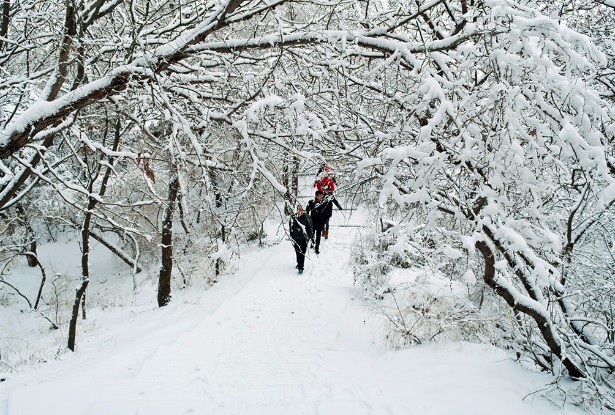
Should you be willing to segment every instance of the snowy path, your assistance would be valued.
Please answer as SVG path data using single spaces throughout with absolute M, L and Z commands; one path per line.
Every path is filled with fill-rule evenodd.
M 285 242 L 250 256 L 238 273 L 205 292 L 200 305 L 174 305 L 128 321 L 122 327 L 110 329 L 107 345 L 100 346 L 100 340 L 82 344 L 78 353 L 14 379 L 0 387 L 0 414 L 21 415 L 37 414 L 148 415 L 190 414 L 345 415 L 377 414 L 426 415 L 509 415 L 562 414 L 541 401 L 521 402 L 522 396 L 546 383 L 545 378 L 522 370 L 499 353 L 487 347 L 472 345 L 448 345 L 411 348 L 401 352 L 387 352 L 374 342 L 368 311 L 359 299 L 353 299 L 351 272 L 346 267 L 354 229 L 334 227 L 329 240 L 323 242 L 319 258 L 311 250 L 303 276 L 297 275 L 290 243 Z

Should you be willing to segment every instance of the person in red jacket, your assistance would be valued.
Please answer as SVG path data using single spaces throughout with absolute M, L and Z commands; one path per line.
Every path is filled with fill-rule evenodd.
M 332 205 L 335 204 L 339 210 L 343 210 L 333 194 L 336 183 L 334 173 L 331 167 L 323 163 L 317 173 L 316 178 L 317 178 L 314 185 L 317 189 L 317 191 L 323 193 L 324 199 L 323 201 L 325 206 L 324 219 L 322 227 L 322 235 L 324 239 L 328 239 L 329 233 L 329 221 L 332 215 Z
M 328 165 L 323 164 L 319 170 L 317 174 L 317 178 L 314 185 L 318 191 L 325 192 L 333 192 L 335 189 L 335 178 L 332 170 Z

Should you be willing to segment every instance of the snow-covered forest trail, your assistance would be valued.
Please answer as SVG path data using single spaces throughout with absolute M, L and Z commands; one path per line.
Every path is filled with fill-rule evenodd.
M 367 356 L 376 352 L 369 329 L 361 316 L 366 310 L 352 299 L 352 279 L 344 269 L 352 236 L 349 228 L 331 228 L 332 239 L 322 241 L 320 257 L 311 250 L 306 263 L 306 272 L 300 276 L 294 268 L 294 254 L 289 241 L 265 250 L 249 259 L 227 287 L 215 287 L 203 296 L 204 310 L 193 309 L 178 320 L 163 323 L 176 325 L 178 329 L 150 339 L 141 356 L 131 345 L 127 354 L 118 348 L 114 356 L 103 355 L 100 362 L 77 364 L 68 372 L 59 368 L 48 373 L 43 369 L 40 380 L 27 379 L 21 387 L 9 388 L 8 413 L 35 413 L 44 407 L 47 413 L 84 414 L 161 414 L 206 413 L 210 414 L 243 413 L 257 414 L 362 413 L 394 413 L 371 397 L 373 374 Z M 208 297 L 216 298 L 208 306 Z M 151 330 L 157 329 L 153 320 Z M 79 391 L 70 385 L 74 382 Z
M 0 414 L 127 415 L 212 414 L 323 415 L 398 414 L 402 415 L 489 414 L 558 414 L 543 401 L 522 402 L 523 395 L 540 387 L 544 379 L 527 373 L 500 354 L 485 346 L 471 345 L 443 345 L 434 351 L 433 347 L 417 347 L 400 352 L 387 352 L 374 335 L 375 323 L 363 301 L 354 297 L 348 257 L 357 228 L 333 226 L 329 240 L 323 240 L 319 257 L 310 251 L 304 275 L 297 275 L 291 243 L 287 241 L 247 256 L 236 275 L 229 277 L 204 293 L 199 305 L 172 305 L 126 322 L 119 328 L 109 328 L 107 345 L 92 341 L 83 343 L 78 353 L 6 382 L 0 393 Z M 336 211 L 332 223 L 343 223 L 342 215 Z

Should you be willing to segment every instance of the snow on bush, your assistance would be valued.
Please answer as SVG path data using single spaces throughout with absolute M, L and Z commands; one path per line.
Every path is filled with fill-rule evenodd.
M 407 239 L 403 249 L 398 241 L 404 238 L 394 237 L 399 230 L 391 223 L 388 231 L 368 233 L 360 236 L 351 255 L 351 261 L 354 265 L 354 287 L 380 316 L 384 317 L 384 336 L 391 347 L 397 349 L 426 342 L 468 341 L 473 342 L 493 342 L 490 321 L 471 300 L 475 290 L 472 284 L 467 284 L 468 272 L 463 274 L 444 261 L 437 265 L 426 260 L 424 255 Z M 446 258 L 457 260 L 459 251 L 449 246 L 438 248 L 442 255 L 432 254 L 432 258 Z M 454 272 L 450 275 L 446 275 L 440 269 Z

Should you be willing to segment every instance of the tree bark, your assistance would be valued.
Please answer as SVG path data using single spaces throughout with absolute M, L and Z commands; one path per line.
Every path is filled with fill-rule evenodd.
M 288 202 L 284 204 L 284 212 L 287 216 L 292 214 L 294 205 L 293 200 L 292 193 L 290 187 L 290 164 L 287 156 L 283 162 L 282 177 L 282 183 L 286 186 L 287 190 L 284 196 L 285 200 Z
M 175 202 L 179 191 L 179 180 L 177 176 L 174 176 L 169 183 L 169 189 L 167 205 L 162 225 L 161 256 L 161 266 L 159 275 L 158 294 L 157 298 L 159 307 L 163 307 L 169 303 L 171 299 L 171 278 L 173 263 L 173 215 Z
M 484 281 L 490 287 L 501 297 L 505 300 L 512 309 L 520 311 L 533 318 L 548 346 L 555 356 L 557 356 L 568 371 L 570 376 L 576 378 L 584 378 L 587 376 L 577 364 L 567 357 L 563 355 L 561 346 L 550 320 L 537 310 L 529 306 L 516 301 L 515 295 L 506 288 L 497 284 L 496 277 L 495 258 L 491 249 L 487 243 L 483 241 L 476 241 L 475 246 L 483 256 L 485 266 L 484 271 Z
M 295 196 L 296 199 L 299 195 L 298 194 L 299 188 L 299 159 L 297 155 L 293 155 L 292 159 L 293 163 L 291 186 L 291 191 Z
M 0 25 L 0 37 L 7 38 L 8 34 L 9 23 L 10 15 L 10 0 L 4 0 L 2 10 L 2 21 Z M 0 39 L 0 50 L 2 49 L 4 42 Z
M 91 231 L 89 235 L 94 239 L 99 242 L 103 245 L 123 261 L 127 264 L 138 273 L 142 272 L 142 268 L 138 265 L 134 259 L 126 255 L 126 253 L 122 251 L 116 246 L 94 231 Z
M 38 291 L 37 296 L 35 301 L 34 310 L 37 310 L 41 299 L 42 297 L 43 290 L 46 280 L 46 273 L 43 267 L 38 260 L 37 263 L 41 271 L 41 283 Z
M 219 276 L 222 270 L 222 266 L 221 259 L 217 257 L 215 265 L 215 277 Z M 226 228 L 224 224 L 223 225 L 222 223 L 220 232 L 221 240 L 224 244 L 226 241 Z
M 37 245 L 35 235 L 35 233 L 31 226 L 27 216 L 25 210 L 22 205 L 17 205 L 17 211 L 21 218 L 21 221 L 26 231 L 26 241 L 29 240 L 29 252 L 26 256 L 28 265 L 31 267 L 36 267 L 38 264 L 37 253 L 36 255 Z
M 86 290 L 90 280 L 83 280 L 81 285 L 76 291 L 75 300 L 73 306 L 72 317 L 69 325 L 68 348 L 72 351 L 76 350 L 75 349 L 76 331 L 77 321 L 79 314 L 79 307 L 83 296 Z
M 76 329 L 80 306 L 81 304 L 83 309 L 82 314 L 84 320 L 86 318 L 85 305 L 85 295 L 87 287 L 89 283 L 89 259 L 90 247 L 89 243 L 91 219 L 95 208 L 98 202 L 98 198 L 90 197 L 88 203 L 81 230 L 82 248 L 81 268 L 82 268 L 82 285 L 77 289 L 70 322 L 69 327 L 68 348 L 74 352 L 76 337 Z M 105 171 L 98 194 L 101 198 L 106 193 L 107 185 L 112 173 L 112 160 L 110 159 Z M 113 147 L 114 152 L 118 148 L 120 139 L 119 133 L 120 125 L 120 120 L 118 116 L 116 124 Z M 98 168 L 95 174 L 90 177 L 88 191 L 92 194 L 94 185 L 103 165 L 98 164 Z
M 82 245 L 82 256 L 81 260 L 82 274 L 82 281 L 81 286 L 77 289 L 73 306 L 72 314 L 69 326 L 68 348 L 73 352 L 75 348 L 76 334 L 76 328 L 79 315 L 80 306 L 84 300 L 86 290 L 89 283 L 89 231 L 92 215 L 92 211 L 96 205 L 96 201 L 94 198 L 90 198 L 81 231 Z

